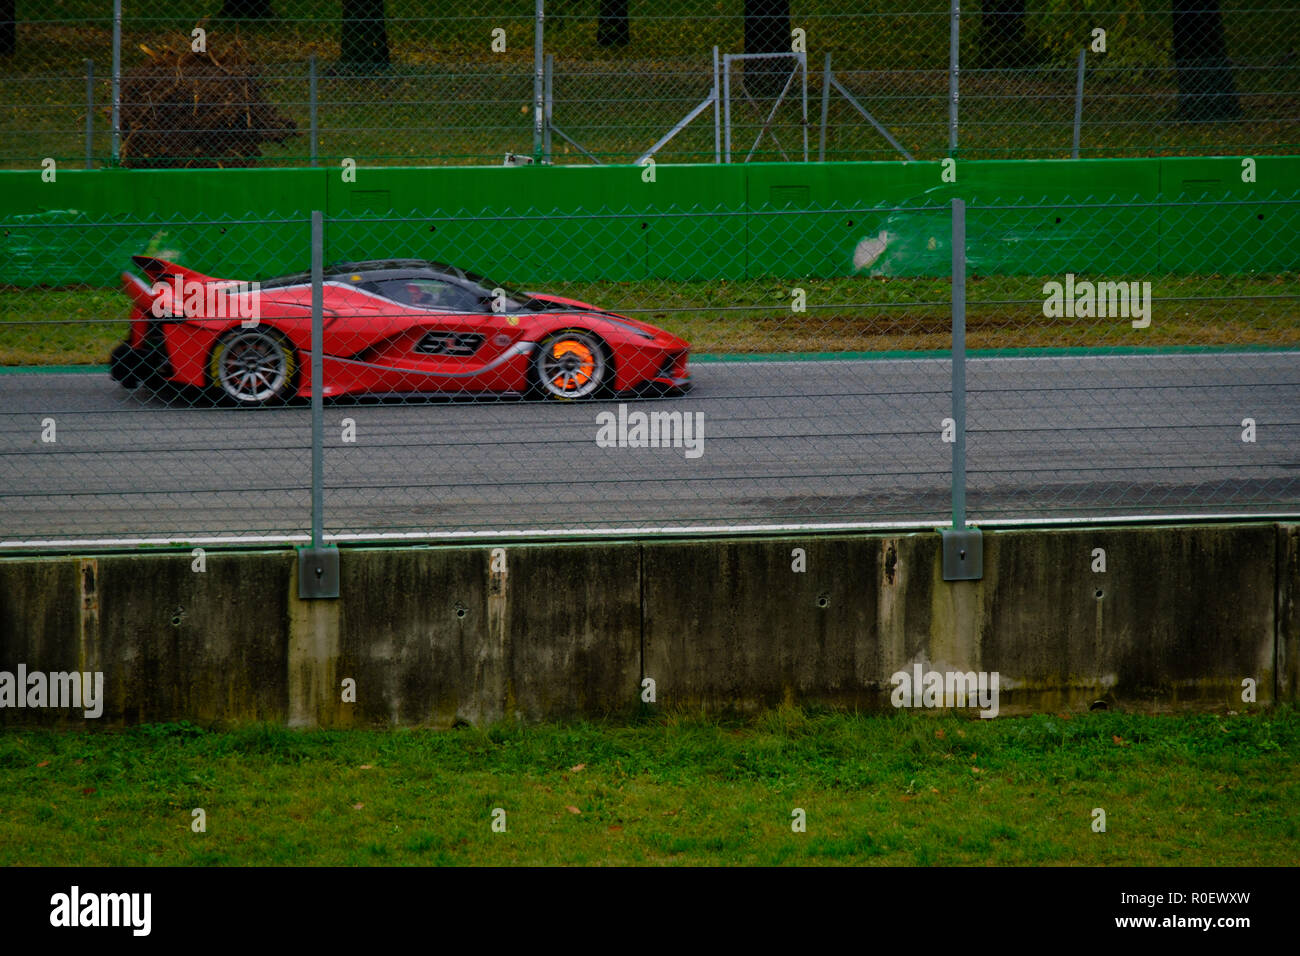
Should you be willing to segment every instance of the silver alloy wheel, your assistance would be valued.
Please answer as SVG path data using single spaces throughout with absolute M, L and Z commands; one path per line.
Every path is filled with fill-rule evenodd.
M 586 398 L 598 391 L 605 383 L 608 367 L 604 346 L 597 337 L 587 332 L 570 330 L 553 334 L 538 346 L 535 362 L 538 384 L 548 396 L 566 399 Z
M 241 404 L 263 404 L 286 396 L 292 379 L 294 364 L 292 353 L 284 341 L 274 333 L 260 330 L 241 330 L 221 340 L 214 351 L 212 363 L 212 378 L 226 396 Z

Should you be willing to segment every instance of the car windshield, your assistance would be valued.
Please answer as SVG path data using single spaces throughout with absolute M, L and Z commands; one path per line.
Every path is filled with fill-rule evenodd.
M 508 313 L 543 311 L 550 307 L 549 304 L 535 299 L 522 292 L 500 284 L 474 273 L 462 272 L 464 278 L 475 286 L 487 303 L 486 310 Z M 500 303 L 493 307 L 494 300 Z
M 394 302 L 419 308 L 447 312 L 481 312 L 485 310 L 476 292 L 457 283 L 426 277 L 411 277 L 405 278 L 389 279 L 367 284 L 367 290 Z

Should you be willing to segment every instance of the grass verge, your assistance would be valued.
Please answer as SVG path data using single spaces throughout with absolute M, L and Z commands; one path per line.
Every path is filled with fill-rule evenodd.
M 755 280 L 739 282 L 573 282 L 553 284 L 545 290 L 635 316 L 685 338 L 696 354 L 727 353 L 850 352 L 945 349 L 951 346 L 950 284 L 944 279 L 839 278 L 822 280 Z M 1283 346 L 1299 344 L 1300 277 L 1289 274 L 1262 276 L 1162 276 L 1156 285 L 1149 328 L 1133 329 L 1128 318 L 1049 319 L 1043 316 L 1043 278 L 996 276 L 968 280 L 967 344 L 970 349 L 1201 346 Z M 104 364 L 112 347 L 125 338 L 127 303 L 123 293 L 101 289 L 0 288 L 0 366 Z M 807 312 L 791 312 L 791 288 L 797 284 L 807 293 Z
M 954 716 L 820 714 L 785 708 L 740 724 L 669 715 L 641 724 L 589 723 L 449 731 L 291 731 L 267 727 L 212 733 L 189 724 L 147 725 L 123 732 L 0 732 L 0 768 L 8 791 L 0 806 L 0 865 L 734 864 L 1033 865 L 1293 865 L 1300 826 L 1300 713 L 1285 707 L 1263 715 L 1154 717 L 1117 714 L 1053 715 L 985 721 Z M 506 810 L 506 833 L 492 832 L 493 809 Z M 807 832 L 791 831 L 795 808 L 806 811 Z M 192 831 L 193 809 L 206 812 L 206 833 Z M 1106 832 L 1093 830 L 1094 809 L 1105 810 Z

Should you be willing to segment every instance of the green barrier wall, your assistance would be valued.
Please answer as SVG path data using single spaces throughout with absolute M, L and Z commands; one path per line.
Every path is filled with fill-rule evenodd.
M 941 163 L 660 165 L 649 183 L 640 167 L 463 167 L 358 169 L 351 183 L 336 169 L 186 170 L 64 170 L 49 184 L 38 171 L 0 171 L 1 246 L 11 284 L 113 286 L 134 252 L 165 255 L 217 276 L 252 279 L 303 270 L 309 265 L 307 213 L 314 208 L 351 221 L 328 223 L 326 261 L 404 256 L 440 259 L 518 285 L 561 280 L 726 279 L 789 277 L 948 275 L 950 261 L 947 202 L 956 195 L 969 201 L 968 258 L 972 273 L 1051 275 L 1065 272 L 1134 275 L 1167 272 L 1236 273 L 1290 271 L 1300 266 L 1300 204 L 1269 204 L 1268 199 L 1295 198 L 1300 187 L 1300 157 L 1259 157 L 1254 183 L 1243 183 L 1241 157 L 1066 161 L 973 161 L 957 163 L 957 183 L 945 183 Z M 1242 205 L 1193 206 L 1203 198 L 1237 201 Z M 365 215 L 412 217 L 406 222 L 365 221 Z M 1187 203 L 1156 208 L 1142 204 L 1159 198 Z M 1088 202 L 1130 203 L 1103 209 L 1077 205 Z M 287 224 L 248 220 L 294 218 Z

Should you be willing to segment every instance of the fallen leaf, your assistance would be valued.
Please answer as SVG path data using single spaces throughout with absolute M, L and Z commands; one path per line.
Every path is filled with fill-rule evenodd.
M 964 730 L 958 729 L 958 736 L 963 738 L 966 737 L 966 732 L 965 734 Z
M 609 826 L 608 829 L 610 831 L 623 831 L 623 826 L 615 824 Z
M 971 767 L 972 772 L 977 774 L 982 773 L 982 769 L 977 767 Z
M 663 811 L 661 815 L 666 816 L 675 816 L 678 812 L 675 810 L 666 810 L 668 811 Z
M 938 794 L 939 792 L 937 788 L 931 787 L 933 788 L 930 788 L 932 793 Z
M 1115 744 L 1121 746 L 1125 746 L 1128 744 L 1124 739 L 1117 735 L 1112 735 Z
M 945 734 L 944 730 L 940 728 L 935 731 L 935 737 L 938 739 L 945 739 Z
M 40 769 L 49 765 L 49 760 L 44 760 L 46 761 L 39 762 L 36 766 Z
M 355 810 L 359 810 L 364 807 L 364 803 L 355 803 L 352 808 Z
M 583 771 L 587 765 L 584 763 L 580 763 L 570 768 L 571 772 L 577 773 Z
M 575 806 L 570 805 L 565 808 L 572 814 L 579 814 L 581 813 L 580 809 Z
M 373 769 L 373 765 L 367 764 L 359 765 L 359 769 L 364 770 L 368 770 Z
M 901 802 L 909 802 L 914 800 L 916 796 L 910 795 L 905 795 L 901 797 Z
M 96 788 L 92 787 L 87 787 L 82 789 L 83 795 L 90 795 L 96 792 Z

